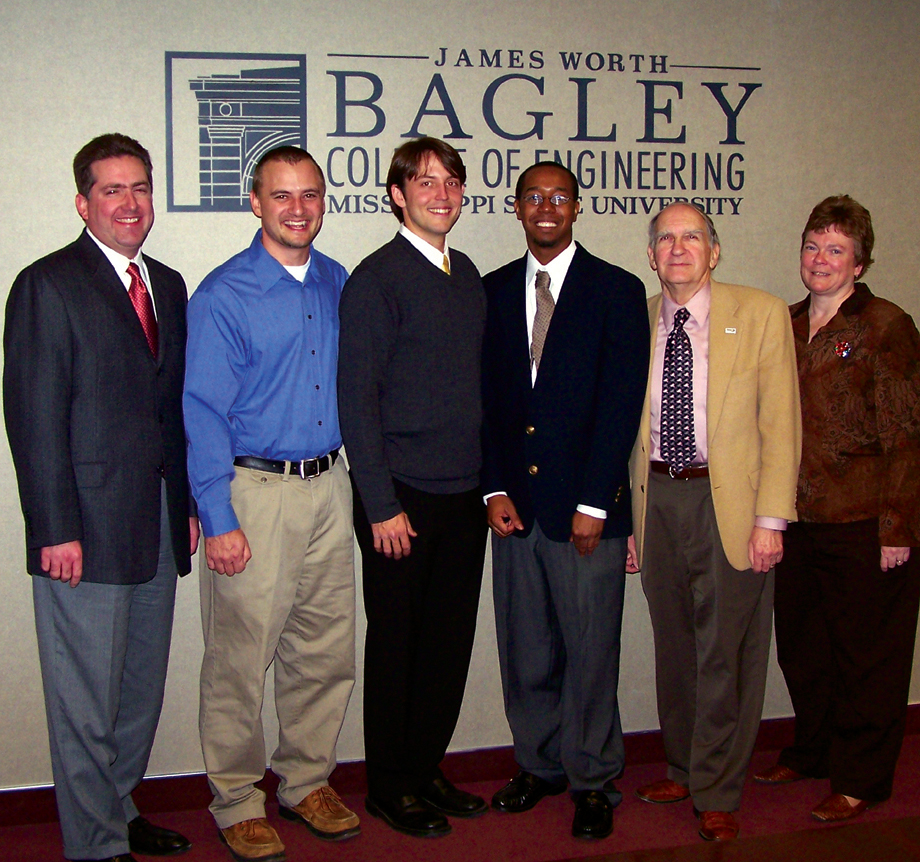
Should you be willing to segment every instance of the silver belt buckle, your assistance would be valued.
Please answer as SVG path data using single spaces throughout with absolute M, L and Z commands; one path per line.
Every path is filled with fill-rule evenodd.
M 318 457 L 313 459 L 307 459 L 299 462 L 299 474 L 301 479 L 308 479 L 319 475 L 319 461 Z M 307 465 L 311 466 L 313 470 L 307 470 Z
M 671 479 L 674 480 L 678 479 L 678 476 L 681 471 L 675 470 L 674 465 L 670 464 L 668 466 L 668 474 Z

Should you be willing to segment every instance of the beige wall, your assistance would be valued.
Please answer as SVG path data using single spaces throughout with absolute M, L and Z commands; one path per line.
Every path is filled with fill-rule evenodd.
M 641 151 L 703 156 L 742 154 L 745 180 L 739 190 L 710 191 L 709 197 L 741 197 L 738 216 L 715 216 L 724 244 L 720 278 L 765 287 L 790 302 L 804 293 L 797 275 L 798 235 L 812 205 L 828 194 L 848 191 L 873 211 L 878 241 L 870 286 L 919 315 L 914 278 L 920 263 L 910 215 L 920 195 L 920 59 L 916 50 L 920 3 L 810 0 L 711 2 L 593 0 L 572 6 L 543 2 L 498 4 L 476 0 L 392 4 L 352 1 L 288 4 L 218 0 L 205 4 L 100 0 L 94 3 L 6 0 L 0 12 L 0 205 L 0 285 L 7 286 L 27 263 L 75 238 L 81 225 L 73 209 L 69 163 L 79 146 L 100 132 L 118 130 L 136 136 L 150 148 L 155 164 L 158 219 L 146 250 L 182 271 L 192 289 L 209 270 L 248 243 L 257 224 L 248 214 L 168 212 L 166 204 L 165 52 L 169 51 L 289 53 L 307 55 L 308 145 L 322 162 L 333 147 L 379 149 L 384 161 L 412 124 L 433 75 L 439 73 L 466 134 L 469 195 L 496 195 L 498 213 L 466 212 L 450 238 L 486 271 L 523 252 L 522 236 L 514 218 L 500 213 L 505 188 L 487 189 L 481 166 L 487 150 L 520 150 L 513 158 L 526 167 L 536 149 L 590 151 L 587 165 Z M 5 610 L 0 635 L 4 682 L 0 696 L 0 788 L 50 782 L 44 715 L 14 476 L 4 440 L 0 448 L 0 561 Z M 201 651 L 196 574 L 181 582 L 165 707 L 150 768 L 155 775 L 201 770 L 197 735 L 197 677 Z M 501 706 L 487 572 L 468 694 L 454 742 L 455 749 L 504 745 L 511 741 Z M 641 274 L 651 291 L 658 288 L 645 260 L 645 215 L 598 215 L 605 195 L 636 199 L 669 196 L 672 190 L 598 189 L 596 178 L 575 232 L 592 251 Z M 646 606 L 636 579 L 629 580 L 620 689 L 624 728 L 631 731 L 656 727 L 651 638 Z M 359 70 L 379 76 L 387 127 L 374 139 L 329 136 L 337 128 L 334 71 Z M 339 213 L 329 215 L 318 245 L 350 268 L 393 233 L 397 222 L 390 216 Z M 495 123 L 521 134 L 534 123 L 526 112 L 548 112 L 544 139 L 507 140 L 489 128 L 481 108 L 489 84 L 509 73 L 542 80 L 542 97 L 533 81 L 512 80 L 495 98 Z M 655 136 L 673 137 L 686 125 L 685 144 L 644 143 L 646 83 L 676 80 L 684 89 L 658 85 L 655 105 L 672 101 L 671 121 L 656 113 Z M 742 83 L 761 83 L 738 116 L 737 144 L 724 144 L 727 117 L 703 82 L 723 82 L 730 105 L 738 104 Z M 362 757 L 360 676 L 338 747 L 341 760 Z M 571 142 L 579 121 L 572 77 L 596 79 L 587 88 L 587 133 L 597 138 L 617 124 L 617 142 Z M 766 716 L 789 715 L 789 700 L 774 661 L 767 691 Z M 329 54 L 427 55 L 428 60 L 344 59 Z M 445 118 L 425 117 L 420 131 L 441 136 L 449 131 Z M 369 111 L 355 108 L 346 115 L 351 129 L 369 129 Z M 559 52 L 583 52 L 579 71 L 563 69 Z M 479 66 L 480 50 L 499 53 L 503 68 Z M 623 54 L 625 71 L 607 71 L 609 54 Z M 606 70 L 585 72 L 584 63 L 593 51 Z M 343 187 L 334 194 L 381 193 L 380 189 Z M 700 66 L 753 67 L 743 71 L 681 68 Z M 520 50 L 524 68 L 512 69 L 511 49 Z M 542 68 L 529 67 L 531 52 L 542 52 Z M 367 94 L 356 83 L 348 98 L 363 99 Z M 914 679 L 913 700 L 920 699 L 920 680 Z M 434 65 L 446 47 L 446 65 Z M 474 65 L 463 67 L 462 49 Z

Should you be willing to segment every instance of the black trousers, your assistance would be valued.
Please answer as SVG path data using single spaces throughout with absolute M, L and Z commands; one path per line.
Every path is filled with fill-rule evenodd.
M 475 633 L 487 533 L 485 510 L 479 489 L 458 494 L 429 494 L 394 480 L 397 496 L 418 536 L 412 539 L 411 554 L 397 561 L 386 557 L 373 549 L 372 531 L 357 490 L 355 494 L 355 529 L 363 561 L 363 590 L 367 623 L 364 666 L 364 732 L 369 794 L 379 798 L 392 798 L 415 793 L 440 774 L 439 767 L 452 737 L 461 708 Z
M 784 558 L 776 568 L 775 621 L 778 660 L 785 677 L 796 715 L 794 745 L 781 753 L 779 762 L 807 776 L 831 778 L 831 791 L 878 803 L 890 797 L 895 768 L 903 738 L 920 598 L 920 550 L 913 548 L 908 563 L 885 572 L 881 571 L 877 520 L 844 524 L 790 523 L 785 539 Z

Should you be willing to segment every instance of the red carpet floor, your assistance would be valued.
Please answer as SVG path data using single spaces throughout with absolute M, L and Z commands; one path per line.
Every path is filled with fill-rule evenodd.
M 342 844 L 321 843 L 305 830 L 279 818 L 273 805 L 268 812 L 287 847 L 288 862 L 319 860 L 350 862 L 393 860 L 400 862 L 557 862 L 563 860 L 596 858 L 685 862 L 718 859 L 776 859 L 786 862 L 812 857 L 807 847 L 840 845 L 857 851 L 859 827 L 920 816 L 920 734 L 908 735 L 899 764 L 893 799 L 859 817 L 852 827 L 854 839 L 841 839 L 841 827 L 822 825 L 811 819 L 808 811 L 829 792 L 826 781 L 803 781 L 782 787 L 761 786 L 749 781 L 739 816 L 743 840 L 736 843 L 734 851 L 700 842 L 690 802 L 655 807 L 637 800 L 635 788 L 664 776 L 660 762 L 630 766 L 618 784 L 625 798 L 616 812 L 613 836 L 601 842 L 582 842 L 569 836 L 573 806 L 568 794 L 543 800 L 537 808 L 522 815 L 500 815 L 494 812 L 472 821 L 453 820 L 453 833 L 445 838 L 421 840 L 402 836 L 365 813 L 354 766 L 342 767 L 344 800 L 362 815 L 362 835 Z M 195 784 L 195 809 L 175 811 L 166 803 L 151 820 L 184 833 L 194 845 L 182 859 L 188 862 L 227 862 L 231 858 L 219 841 L 206 805 L 207 791 L 202 778 L 181 779 Z M 56 862 L 61 859 L 59 832 L 55 821 L 28 825 L 10 825 L 0 828 L 0 859 L 4 862 Z M 504 783 L 500 779 L 470 782 L 461 768 L 452 776 L 467 789 L 488 797 Z M 891 861 L 920 859 L 920 829 L 915 846 L 899 832 L 899 849 Z M 796 840 L 775 846 L 799 847 L 799 851 L 772 849 L 773 842 L 748 841 L 759 836 L 794 836 Z M 751 772 L 769 765 L 775 761 L 775 751 L 758 751 Z M 6 800 L 21 807 L 26 794 L 19 792 Z M 16 819 L 22 823 L 29 813 L 21 810 Z M 873 858 L 860 852 L 853 859 Z M 685 848 L 662 853 L 667 848 Z

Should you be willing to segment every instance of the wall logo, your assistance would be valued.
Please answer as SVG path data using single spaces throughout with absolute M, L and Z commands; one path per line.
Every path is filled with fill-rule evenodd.
M 166 52 L 167 211 L 248 212 L 252 172 L 259 158 L 268 150 L 281 145 L 306 146 L 306 55 L 235 53 Z

